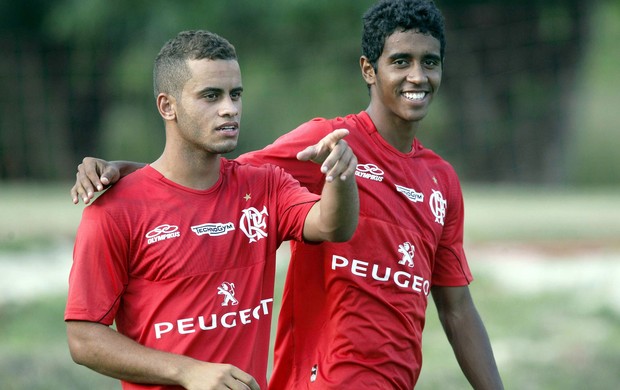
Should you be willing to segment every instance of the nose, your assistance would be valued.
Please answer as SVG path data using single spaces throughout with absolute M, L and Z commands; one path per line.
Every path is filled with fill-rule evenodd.
M 427 78 L 427 76 L 424 68 L 420 63 L 416 62 L 414 62 L 411 67 L 407 76 L 407 81 L 416 84 L 424 82 Z
M 219 115 L 223 117 L 234 117 L 238 115 L 240 110 L 240 101 L 236 101 L 229 97 L 229 98 L 223 100 L 221 105 L 219 109 Z

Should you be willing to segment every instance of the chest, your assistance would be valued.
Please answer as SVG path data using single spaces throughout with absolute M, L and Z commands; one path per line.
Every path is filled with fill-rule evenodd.
M 263 262 L 270 261 L 278 245 L 275 219 L 270 216 L 271 204 L 265 199 L 237 194 L 240 200 L 225 198 L 215 202 L 211 199 L 180 202 L 163 200 L 153 205 L 132 223 L 130 235 L 132 239 L 129 254 L 130 272 L 133 276 L 153 280 L 163 280 L 217 272 L 228 269 L 250 267 Z

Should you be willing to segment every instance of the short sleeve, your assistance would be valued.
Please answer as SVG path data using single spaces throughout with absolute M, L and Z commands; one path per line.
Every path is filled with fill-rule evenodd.
M 65 320 L 79 320 L 97 322 L 108 325 L 112 325 L 119 303 L 120 297 L 128 283 L 128 243 L 125 235 L 111 217 L 100 207 L 95 204 L 85 208 L 75 241 L 73 256 L 73 262 L 69 278 L 69 291 L 65 314 Z
M 299 161 L 296 157 L 297 153 L 309 146 L 314 145 L 333 130 L 331 124 L 327 121 L 323 119 L 315 119 L 301 125 L 292 131 L 280 137 L 273 143 L 258 151 L 250 152 L 242 155 L 237 158 L 238 161 L 255 165 L 259 165 L 267 163 L 279 166 L 301 183 L 301 185 L 307 188 L 313 193 L 320 194 L 324 183 L 324 176 L 320 171 L 320 165 L 312 162 L 304 161 Z
M 435 256 L 432 280 L 432 285 L 449 286 L 459 286 L 468 285 L 473 279 L 466 257 L 463 247 L 464 225 L 464 206 L 461 188 L 455 173 L 451 171 L 450 187 L 447 192 L 448 193 L 447 212 L 444 227 Z

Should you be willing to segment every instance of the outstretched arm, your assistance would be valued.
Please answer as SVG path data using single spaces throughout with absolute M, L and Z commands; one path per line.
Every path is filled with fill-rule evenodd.
M 103 324 L 83 321 L 67 321 L 67 334 L 71 356 L 76 363 L 86 366 L 102 374 L 130 382 L 167 385 L 179 385 L 191 390 L 208 390 L 221 388 L 243 390 L 259 390 L 259 386 L 253 377 L 232 365 L 203 362 L 184 356 L 152 349 L 141 345 Z
M 321 194 L 321 200 L 314 205 L 308 214 L 304 227 L 304 239 L 311 241 L 345 241 L 351 238 L 357 226 L 359 211 L 359 198 L 354 174 L 357 163 L 357 159 L 353 152 L 344 139 L 350 132 L 345 129 L 339 129 L 333 131 L 314 145 L 310 146 L 298 153 L 297 158 L 302 161 L 311 161 L 321 164 L 321 170 L 325 175 L 326 181 Z
M 85 157 L 80 165 L 78 165 L 78 171 L 76 175 L 76 182 L 71 189 L 70 193 L 74 204 L 78 204 L 80 197 L 86 205 L 92 200 L 95 192 L 101 191 L 125 176 L 146 165 L 147 164 L 127 161 L 114 161 L 110 162 L 101 159 L 90 157 Z
M 474 389 L 497 390 L 504 389 L 495 360 L 489 338 L 484 325 L 476 309 L 468 287 L 450 287 L 434 286 L 431 291 L 438 311 L 439 318 L 461 368 L 466 377 Z

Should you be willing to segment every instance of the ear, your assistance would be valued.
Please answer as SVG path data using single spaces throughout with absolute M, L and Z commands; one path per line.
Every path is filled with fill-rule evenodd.
M 157 97 L 156 102 L 158 110 L 160 114 L 164 120 L 172 120 L 176 119 L 176 99 L 172 96 L 168 94 L 164 93 L 160 93 Z
M 375 84 L 376 79 L 376 75 L 375 70 L 370 61 L 367 57 L 361 55 L 360 60 L 360 66 L 363 78 L 368 85 L 372 85 Z

